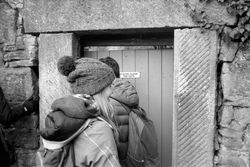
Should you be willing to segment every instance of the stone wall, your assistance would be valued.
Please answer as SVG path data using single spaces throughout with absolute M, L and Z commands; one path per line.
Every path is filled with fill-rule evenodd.
M 216 148 L 215 164 L 221 167 L 237 166 L 238 167 L 249 167 L 250 165 L 250 108 L 250 50 L 249 46 L 250 43 L 243 48 L 239 48 L 237 43 L 232 43 L 229 45 L 223 42 L 222 41 L 220 57 L 221 63 L 219 67 L 219 78 L 220 82 L 219 83 L 222 89 L 219 89 L 218 111 L 218 132 Z
M 38 46 L 37 37 L 29 34 L 24 34 L 23 25 L 22 9 L 23 7 L 23 0 L 0 0 L 0 84 L 8 101 L 12 107 L 21 103 L 33 94 L 38 78 Z M 16 163 L 12 166 L 25 167 L 37 166 L 36 157 L 36 152 L 39 147 L 39 137 L 37 130 L 39 125 L 38 114 L 38 110 L 30 115 L 22 118 L 13 124 L 5 128 L 7 139 L 14 148 L 17 159 Z
M 83 1 L 79 0 L 73 1 L 63 0 L 59 1 L 47 0 L 42 0 L 36 1 L 30 0 L 26 0 L 25 3 L 21 0 L 0 0 L 0 83 L 9 102 L 13 105 L 19 104 L 32 94 L 33 88 L 38 76 L 37 60 L 38 52 L 38 38 L 33 35 L 24 33 L 35 33 L 84 31 L 94 30 L 119 29 L 148 28 L 163 28 L 170 27 L 174 28 L 185 27 L 192 29 L 198 26 L 192 21 L 188 7 L 192 9 L 204 9 L 207 5 L 199 5 L 198 0 L 193 0 L 181 1 L 177 0 L 167 1 L 160 0 L 154 1 L 135 1 L 118 0 L 105 2 L 100 0 L 95 0 Z M 214 165 L 220 167 L 250 167 L 250 71 L 250 51 L 249 47 L 240 49 L 237 43 L 226 44 L 221 40 L 218 58 L 217 73 L 217 106 L 215 111 L 216 119 L 216 133 L 214 141 Z M 15 146 L 18 160 L 16 166 L 39 166 L 36 163 L 35 153 L 39 146 L 39 137 L 37 133 L 37 128 L 39 123 L 37 113 L 30 116 L 25 117 L 10 127 L 6 129 L 11 144 Z M 208 13 L 213 14 L 209 19 L 218 23 L 232 25 L 236 22 L 236 19 L 228 16 L 225 8 L 211 1 L 208 6 Z

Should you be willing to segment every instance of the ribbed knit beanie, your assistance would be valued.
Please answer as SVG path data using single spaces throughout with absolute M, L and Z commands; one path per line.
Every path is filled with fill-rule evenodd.
M 59 59 L 57 65 L 58 70 L 62 75 L 67 76 L 68 83 L 69 82 L 70 82 L 72 90 L 74 94 L 85 94 L 94 95 L 100 92 L 105 88 L 110 85 L 111 85 L 115 77 L 113 70 L 107 65 L 95 59 L 89 58 L 82 58 L 75 60 L 72 57 L 68 56 L 64 56 Z

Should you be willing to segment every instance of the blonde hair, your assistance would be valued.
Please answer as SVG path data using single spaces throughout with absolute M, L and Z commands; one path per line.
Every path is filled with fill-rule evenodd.
M 100 110 L 102 117 L 112 126 L 114 134 L 115 141 L 118 143 L 119 134 L 117 128 L 116 124 L 114 122 L 114 112 L 113 108 L 109 102 L 109 96 L 108 92 L 110 88 L 111 87 L 106 87 L 106 88 L 97 94 L 93 95 L 93 97 L 95 100 Z

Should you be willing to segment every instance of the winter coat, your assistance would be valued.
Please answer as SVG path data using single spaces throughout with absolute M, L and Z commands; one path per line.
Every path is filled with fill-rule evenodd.
M 10 107 L 5 97 L 1 87 L 0 88 L 0 158 L 0 163 L 2 167 L 9 166 L 10 160 L 9 150 L 7 142 L 5 139 L 4 133 L 3 129 L 1 125 L 7 126 L 8 125 L 9 125 L 23 116 L 26 115 L 25 111 L 22 105 L 17 106 L 12 109 Z
M 51 154 L 47 156 L 52 156 L 50 160 L 50 157 L 46 159 L 47 166 L 54 167 L 60 166 L 65 167 L 63 166 L 72 167 L 120 167 L 119 161 L 116 144 L 113 135 L 112 127 L 105 120 L 100 117 L 95 118 L 91 118 L 86 121 L 80 128 L 80 129 L 67 139 L 63 141 L 50 141 L 42 139 L 44 148 L 49 149 L 49 151 L 44 151 Z M 40 156 L 42 156 L 45 154 L 41 153 Z
M 45 121 L 45 128 L 41 130 L 41 135 L 44 139 L 52 141 L 63 141 L 70 137 L 71 136 L 83 125 L 88 118 L 93 118 L 99 115 L 100 113 L 97 108 L 96 109 L 93 99 L 89 96 L 80 97 L 76 97 L 80 95 L 72 95 L 64 97 L 58 99 L 53 102 L 51 107 L 52 111 L 46 116 Z
M 113 133 L 111 125 L 109 124 L 104 120 L 99 118 L 99 119 L 94 120 L 89 127 L 78 136 L 74 141 L 74 145 L 75 159 L 76 167 L 120 167 L 120 166 L 117 149 L 115 141 L 113 135 Z
M 50 149 L 56 149 L 63 148 L 67 143 L 73 144 L 75 166 L 78 167 L 86 167 L 84 166 L 93 167 L 120 167 L 116 145 L 113 135 L 112 126 L 99 116 L 99 110 L 97 110 L 95 103 L 90 99 L 82 99 L 78 97 L 72 96 L 67 96 L 59 99 L 52 104 L 52 107 L 55 111 L 52 112 L 50 117 L 47 121 L 47 126 L 43 132 L 43 136 L 47 139 L 43 139 L 44 147 Z M 85 130 L 78 134 L 79 128 L 82 128 L 83 126 Z M 82 119 L 82 122 L 78 121 Z
M 128 81 L 127 81 L 120 79 L 116 79 L 112 84 L 112 89 L 113 93 L 111 95 L 110 102 L 113 107 L 115 116 L 115 121 L 116 121 L 118 125 L 119 139 L 119 144 L 117 145 L 120 162 L 123 163 L 123 162 L 126 158 L 128 146 L 129 118 L 129 112 L 125 109 L 121 103 L 122 103 L 130 107 L 134 108 L 138 107 L 139 102 L 139 98 L 136 90 L 134 86 Z M 126 165 L 121 165 L 124 166 Z

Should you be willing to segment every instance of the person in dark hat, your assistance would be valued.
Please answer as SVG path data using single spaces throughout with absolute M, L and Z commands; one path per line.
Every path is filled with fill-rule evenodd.
M 43 140 L 43 144 L 46 149 L 64 148 L 73 145 L 74 157 L 70 164 L 61 164 L 61 166 L 74 166 L 78 167 L 83 166 L 106 167 L 120 167 L 119 158 L 118 160 L 117 144 L 119 136 L 116 125 L 113 121 L 113 117 L 114 115 L 112 107 L 109 103 L 109 97 L 112 92 L 111 85 L 115 77 L 113 70 L 105 64 L 95 59 L 87 58 L 82 58 L 75 60 L 71 57 L 65 56 L 60 58 L 57 65 L 59 72 L 63 75 L 67 77 L 67 80 L 70 84 L 72 91 L 72 95 L 58 99 L 52 103 L 52 109 L 63 111 L 63 113 L 66 117 L 64 120 L 68 118 L 76 120 L 71 122 L 66 126 L 64 125 L 60 127 L 66 127 L 62 130 L 65 132 L 69 132 L 72 134 L 59 132 L 61 134 L 65 134 L 66 136 L 61 137 L 62 141 L 56 141 L 52 138 L 49 140 Z M 82 120 L 82 125 L 76 129 L 72 131 L 72 129 L 79 120 Z M 54 123 L 58 121 L 54 119 Z
M 110 104 L 112 105 L 114 112 L 114 118 L 117 123 L 118 121 L 119 141 L 119 142 L 117 146 L 118 150 L 119 159 L 122 167 L 127 167 L 126 160 L 128 147 L 129 125 L 129 112 L 122 106 L 126 105 L 130 107 L 134 108 L 138 107 L 139 103 L 139 97 L 135 87 L 128 81 L 121 79 L 120 78 L 120 72 L 119 65 L 116 60 L 111 57 L 106 57 L 98 59 L 102 62 L 106 64 L 113 69 L 114 72 L 116 76 L 116 78 L 113 82 L 111 87 L 112 89 L 112 93 L 110 97 Z
M 33 95 L 21 104 L 12 108 L 11 108 L 4 95 L 2 88 L 0 86 L 0 166 L 3 167 L 9 167 L 11 162 L 9 152 L 9 146 L 5 137 L 2 125 L 4 126 L 8 126 L 22 117 L 23 117 L 35 111 L 38 111 L 38 99 L 33 100 Z

